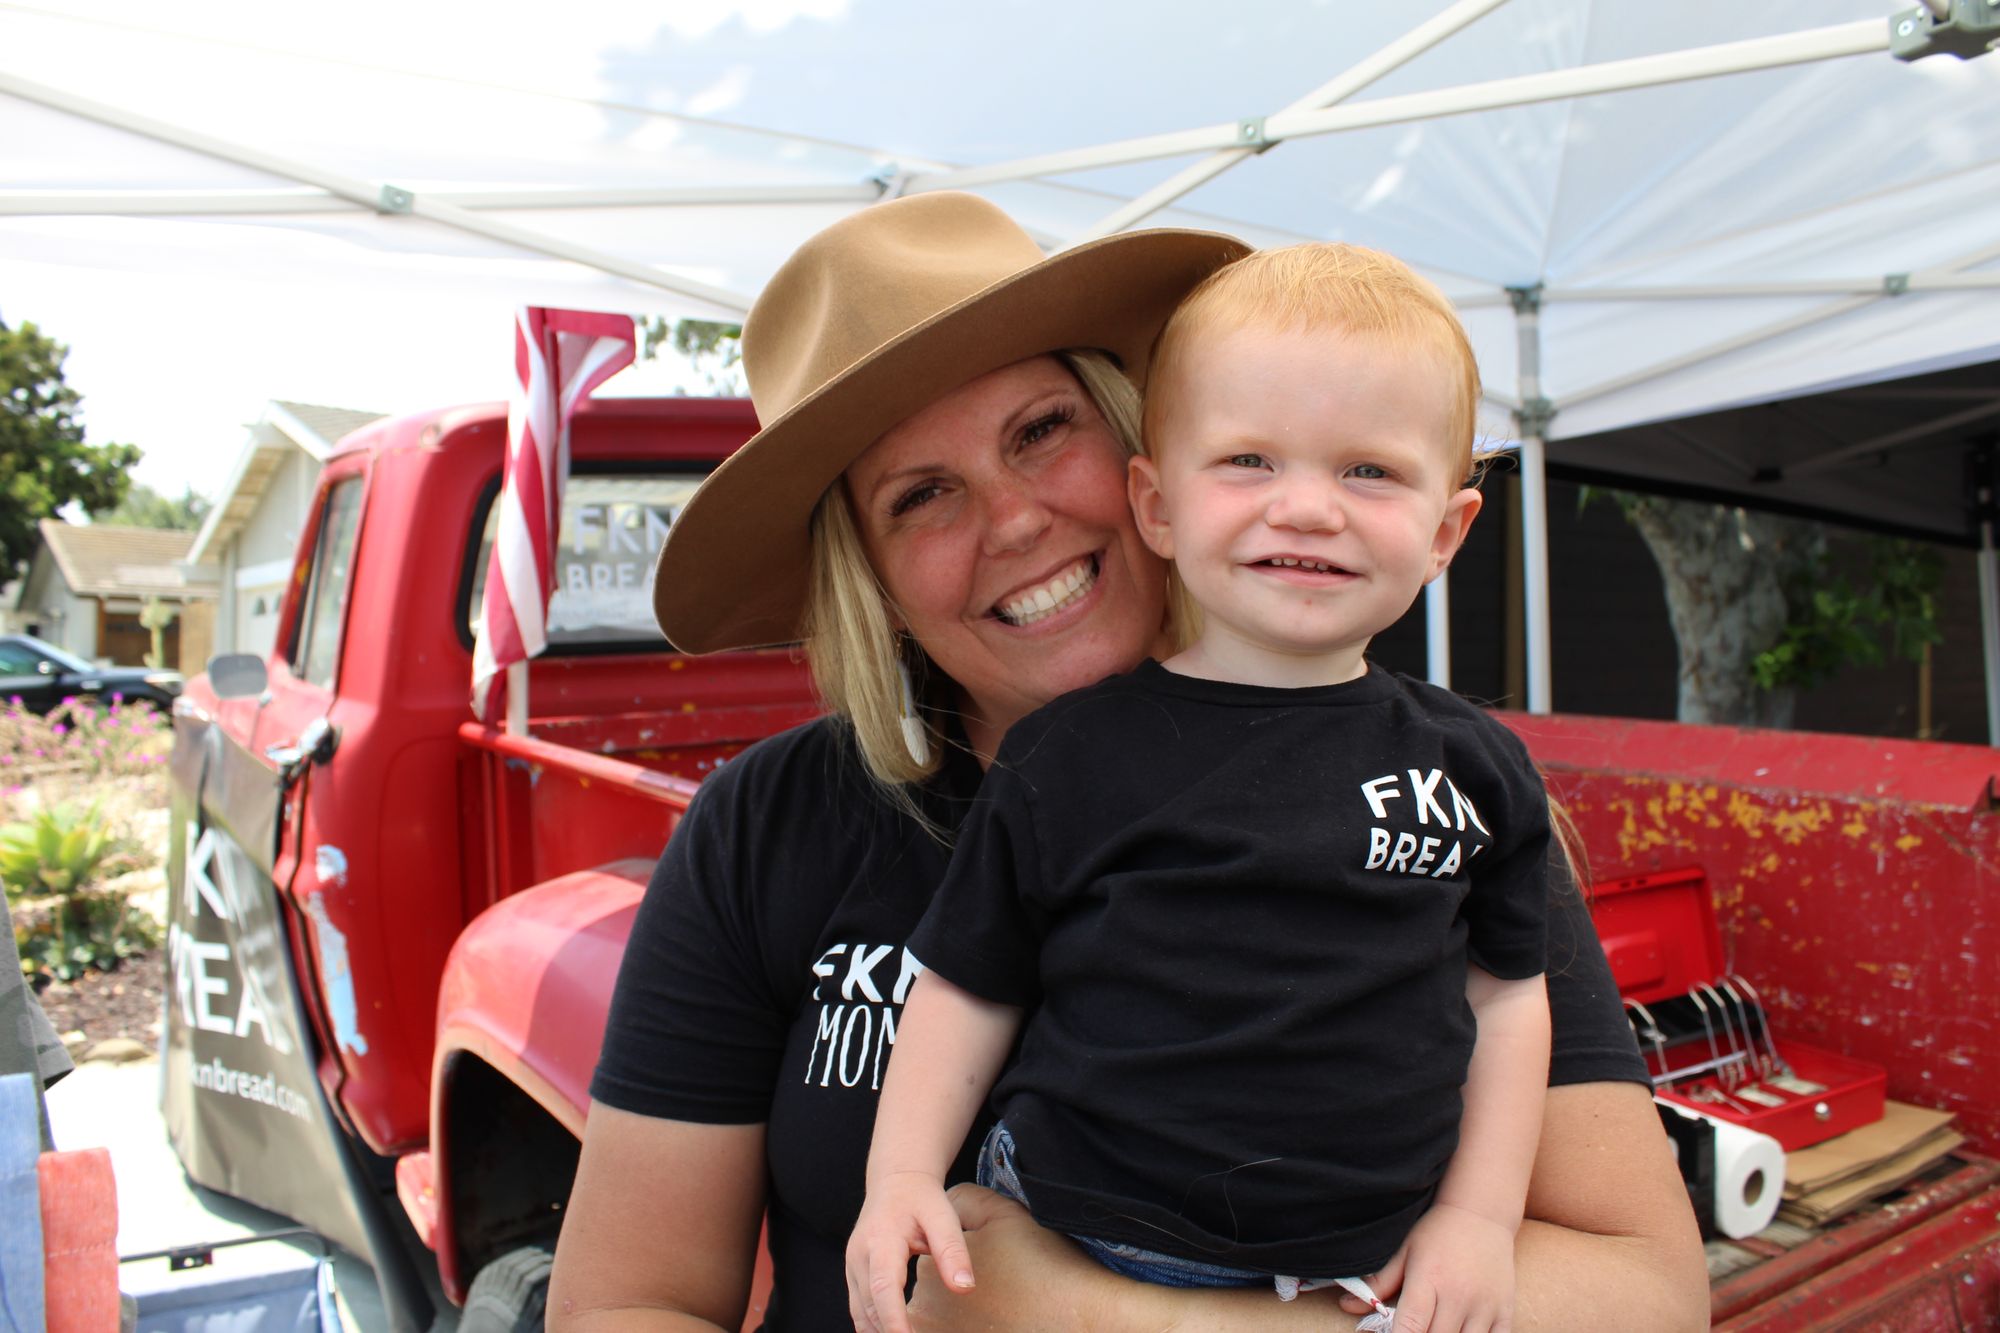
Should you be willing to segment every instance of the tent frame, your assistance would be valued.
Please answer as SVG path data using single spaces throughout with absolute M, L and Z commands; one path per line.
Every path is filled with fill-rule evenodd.
M 481 213 L 506 209 L 872 202 L 904 193 L 987 186 L 1199 153 L 1203 157 L 1068 239 L 1071 244 L 1123 231 L 1233 167 L 1288 140 L 1892 51 L 1901 60 L 1938 51 L 1979 54 L 1986 28 L 1961 17 L 1956 0 L 1931 0 L 1895 16 L 1348 104 L 1346 100 L 1501 6 L 1506 0 L 1461 0 L 1275 113 L 980 166 L 897 169 L 849 185 L 605 190 L 525 190 L 422 194 L 391 184 L 368 181 L 84 98 L 0 70 L 0 92 L 296 183 L 301 190 L 51 192 L 0 189 L 0 215 L 201 216 L 318 212 L 357 208 L 416 218 L 736 312 L 748 310 L 747 297 Z M 2000 274 L 1966 272 L 2000 257 L 1998 245 L 1919 272 L 1775 282 L 1574 288 L 1524 287 L 1467 296 L 1461 306 L 1513 306 L 1519 355 L 1516 395 L 1489 390 L 1486 398 L 1512 412 L 1520 447 L 1529 711 L 1542 714 L 1553 709 L 1548 581 L 1546 458 L 1549 423 L 1561 410 L 1888 300 L 1926 292 L 1976 291 L 2000 287 Z M 1540 312 L 1547 303 L 1819 296 L 1832 301 L 1550 400 L 1541 392 Z M 1979 520 L 1982 615 L 1990 738 L 2000 745 L 2000 570 L 1990 489 Z M 1805 465 L 1817 470 L 1837 465 L 1847 453 L 1885 448 L 2000 411 L 1984 404 L 1882 439 L 1835 451 Z M 1432 679 L 1449 684 L 1448 589 L 1440 578 L 1426 598 Z

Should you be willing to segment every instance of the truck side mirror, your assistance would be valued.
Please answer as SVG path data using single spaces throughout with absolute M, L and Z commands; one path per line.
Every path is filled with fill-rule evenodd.
M 264 661 L 254 654 L 242 653 L 217 654 L 208 661 L 207 668 L 211 688 L 219 699 L 229 699 L 254 697 L 264 693 L 269 683 Z

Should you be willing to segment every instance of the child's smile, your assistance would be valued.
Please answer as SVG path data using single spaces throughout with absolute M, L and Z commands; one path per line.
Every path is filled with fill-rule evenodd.
M 1184 364 L 1197 368 L 1177 383 L 1153 387 L 1170 396 L 1154 459 L 1134 461 L 1134 509 L 1151 546 L 1170 557 L 1205 618 L 1201 641 L 1174 665 L 1196 673 L 1278 686 L 1331 683 L 1359 676 L 1368 640 L 1399 618 L 1455 552 L 1481 500 L 1456 477 L 1438 358 L 1430 352 L 1328 331 L 1250 327 L 1207 335 Z

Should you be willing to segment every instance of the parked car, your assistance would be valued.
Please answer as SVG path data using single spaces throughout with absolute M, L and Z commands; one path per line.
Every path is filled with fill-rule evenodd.
M 169 709 L 183 687 L 181 672 L 129 667 L 99 667 L 39 638 L 23 634 L 0 635 L 0 699 L 17 699 L 31 711 L 43 715 L 66 699 L 146 701 L 163 710 Z

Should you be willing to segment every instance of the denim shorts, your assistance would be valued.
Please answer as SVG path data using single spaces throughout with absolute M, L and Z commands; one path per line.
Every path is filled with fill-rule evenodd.
M 1125 1243 L 1084 1236 L 1071 1237 L 1104 1266 L 1124 1276 L 1156 1285 L 1185 1288 L 1246 1287 L 1272 1286 L 1275 1278 L 1269 1273 L 1214 1264 L 1146 1250 Z M 995 1125 L 982 1145 L 976 1179 L 978 1184 L 1027 1205 L 1014 1160 L 1015 1144 L 1004 1122 Z

